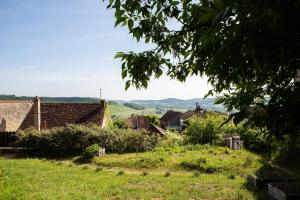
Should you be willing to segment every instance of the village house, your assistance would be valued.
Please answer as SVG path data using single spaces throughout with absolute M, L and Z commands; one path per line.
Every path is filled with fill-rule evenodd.
M 126 121 L 126 124 L 128 128 L 135 129 L 135 130 L 144 129 L 152 133 L 156 133 L 162 136 L 165 134 L 166 130 L 150 122 L 148 118 L 145 116 L 132 114 Z
M 36 96 L 33 101 L 24 100 L 0 100 L 0 143 L 1 141 L 1 137 L 4 137 L 5 133 L 14 133 L 21 129 L 25 129 L 30 127 L 34 127 L 38 130 L 64 126 L 67 124 L 84 124 L 93 123 L 98 125 L 101 127 L 106 127 L 106 119 L 105 114 L 106 104 L 105 100 L 101 100 L 101 102 L 97 103 L 41 103 L 40 98 Z
M 198 103 L 196 103 L 196 109 L 194 110 L 189 110 L 183 113 L 181 112 L 170 110 L 167 111 L 160 119 L 160 124 L 162 128 L 167 129 L 174 129 L 177 131 L 182 131 L 184 123 L 184 121 L 192 117 L 197 114 L 200 116 L 205 115 L 203 114 L 207 111 L 206 110 L 200 107 Z

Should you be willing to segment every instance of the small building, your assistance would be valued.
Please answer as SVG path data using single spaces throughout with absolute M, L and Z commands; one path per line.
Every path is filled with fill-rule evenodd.
M 97 103 L 41 103 L 39 97 L 35 97 L 33 101 L 29 100 L 0 100 L 0 136 L 6 133 L 14 133 L 21 129 L 25 129 L 30 127 L 34 127 L 38 130 L 64 126 L 67 124 L 84 124 L 93 123 L 98 125 L 102 127 L 106 126 L 106 118 L 105 116 L 106 104 L 105 100 L 101 100 L 101 102 Z
M 178 131 L 180 131 L 182 130 L 183 122 L 182 116 L 182 112 L 175 111 L 171 110 L 168 110 L 160 119 L 160 124 L 162 128 L 167 129 L 174 129 Z
M 145 116 L 132 114 L 126 121 L 127 127 L 133 129 L 137 130 L 142 129 L 144 129 L 152 133 L 156 133 L 162 136 L 165 134 L 166 130 L 150 122 L 148 118 L 146 117 Z

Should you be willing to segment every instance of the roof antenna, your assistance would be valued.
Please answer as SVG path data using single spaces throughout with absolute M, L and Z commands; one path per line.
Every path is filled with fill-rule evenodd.
M 100 102 L 102 98 L 102 88 L 100 88 Z

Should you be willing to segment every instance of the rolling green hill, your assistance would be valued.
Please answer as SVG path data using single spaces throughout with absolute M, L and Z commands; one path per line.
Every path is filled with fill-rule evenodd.
M 161 116 L 170 108 L 147 108 L 143 110 L 139 110 L 128 107 L 124 105 L 119 105 L 121 104 L 115 105 L 108 105 L 109 110 L 111 115 L 113 118 L 116 117 L 123 118 L 121 119 L 127 118 L 132 114 L 137 114 L 148 115 L 152 114 L 160 116 Z M 185 109 L 180 109 L 176 108 L 178 109 L 173 109 L 177 111 L 181 111 L 183 112 L 187 110 Z

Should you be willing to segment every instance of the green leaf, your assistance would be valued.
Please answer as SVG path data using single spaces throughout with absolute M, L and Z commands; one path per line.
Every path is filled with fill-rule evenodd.
M 128 70 L 124 69 L 122 71 L 122 79 L 124 79 L 127 75 L 127 71 Z
M 125 89 L 125 90 L 129 90 L 127 89 L 129 88 L 131 84 L 130 80 L 128 80 L 127 82 L 126 80 Z
M 124 58 L 122 57 L 126 56 L 126 54 L 122 52 L 120 52 L 116 53 L 116 55 L 114 56 L 115 60 L 117 58 Z
M 134 28 L 133 27 L 134 23 L 132 19 L 129 19 L 128 22 L 128 27 L 130 31 Z

